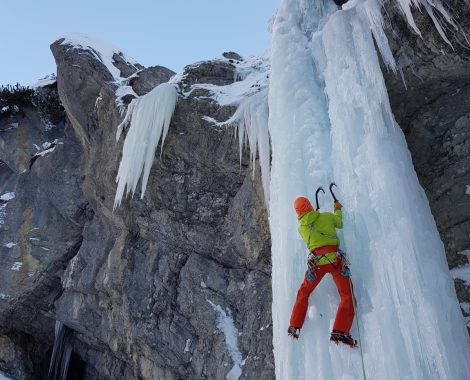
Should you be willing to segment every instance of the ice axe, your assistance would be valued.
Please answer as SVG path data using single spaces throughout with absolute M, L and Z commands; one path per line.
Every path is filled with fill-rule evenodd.
M 321 187 L 319 187 L 316 191 L 315 195 L 316 203 L 316 211 L 318 211 L 320 209 L 318 199 L 318 194 L 321 190 L 325 195 L 325 192 L 323 188 Z M 331 191 L 331 186 L 330 189 Z
M 335 202 L 339 201 L 338 200 L 335 195 L 332 189 L 333 185 L 334 186 L 338 187 L 337 186 L 335 183 L 331 183 L 329 187 L 330 192 Z

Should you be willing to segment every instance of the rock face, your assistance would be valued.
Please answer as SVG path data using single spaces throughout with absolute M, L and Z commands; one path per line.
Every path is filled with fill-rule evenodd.
M 31 379 L 46 373 L 53 340 L 55 319 L 73 330 L 74 352 L 81 360 L 85 379 L 222 379 L 232 370 L 242 366 L 242 378 L 274 378 L 271 325 L 270 240 L 266 209 L 259 179 L 252 179 L 248 156 L 243 156 L 240 165 L 239 148 L 233 130 L 216 127 L 203 120 L 203 115 L 225 121 L 235 109 L 217 106 L 211 100 L 188 96 L 179 99 L 162 154 L 154 164 L 145 196 L 141 200 L 138 193 L 113 212 L 115 181 L 123 143 L 115 141 L 116 128 L 122 118 L 115 104 L 116 85 L 112 84 L 106 68 L 89 52 L 64 46 L 58 41 L 51 46 L 58 68 L 57 75 L 58 91 L 68 119 L 48 132 L 41 131 L 38 113 L 28 108 L 16 129 L 8 130 L 7 126 L 19 120 L 7 120 L 2 126 L 1 160 L 2 192 L 15 191 L 16 198 L 9 201 L 5 223 L 9 227 L 1 232 L 1 241 L 10 241 L 17 245 L 10 248 L 4 247 L 2 288 L 8 291 L 0 306 L 1 330 L 0 348 L 7 353 L 3 366 L 10 374 L 23 373 L 22 378 Z M 168 81 L 173 72 L 159 66 L 137 71 L 121 60 L 114 60 L 137 94 L 142 95 L 160 83 Z M 234 67 L 230 64 L 208 62 L 187 68 L 185 83 L 206 81 L 218 86 L 235 81 Z M 34 145 L 46 140 L 59 139 L 55 150 L 37 159 L 29 171 L 28 166 L 35 152 Z M 23 263 L 18 272 L 9 270 L 16 262 Z M 236 348 L 226 344 L 232 338 L 236 340 Z M 15 363 L 8 356 L 25 358 Z
M 59 320 L 72 330 L 74 353 L 71 370 L 77 379 L 222 379 L 241 363 L 241 378 L 274 379 L 274 361 L 272 349 L 270 235 L 260 179 L 252 176 L 246 151 L 240 161 L 238 144 L 231 129 L 216 127 L 206 120 L 227 120 L 235 110 L 214 103 L 202 88 L 189 92 L 193 84 L 207 83 L 221 87 L 236 80 L 233 62 L 243 60 L 235 52 L 225 53 L 226 60 L 212 61 L 188 66 L 181 77 L 178 103 L 161 155 L 156 156 L 144 198 L 138 193 L 113 212 L 115 181 L 123 143 L 115 141 L 116 127 L 122 119 L 115 102 L 117 88 L 105 66 L 88 51 L 67 48 L 58 41 L 51 46 L 58 68 L 57 86 L 49 90 L 58 92 L 68 117 L 51 128 L 33 106 L 0 121 L 0 195 L 10 194 L 0 201 L 0 368 L 16 379 L 46 378 L 53 344 L 55 320 Z M 394 114 L 406 135 L 420 181 L 426 191 L 446 248 L 450 268 L 467 262 L 460 252 L 470 248 L 470 195 L 465 195 L 466 185 L 470 185 L 469 138 L 470 125 L 469 49 L 459 33 L 449 35 L 454 51 L 439 37 L 427 16 L 415 15 L 424 38 L 417 37 L 403 22 L 398 10 L 387 4 L 393 30 L 387 29 L 392 48 L 399 60 L 407 88 L 397 76 L 385 73 Z M 170 78 L 174 72 L 159 66 L 148 68 L 128 64 L 122 56 L 114 56 L 115 65 L 139 97 Z M 458 0 L 451 3 L 462 29 L 469 30 L 469 0 Z M 470 289 L 459 279 L 456 285 L 461 302 L 470 301 Z
M 9 352 L 20 351 L 24 361 L 15 360 L 7 364 L 21 367 L 11 371 L 20 380 L 18 373 L 31 374 L 40 366 L 39 371 L 47 367 L 47 363 L 37 363 L 37 357 L 44 359 L 50 346 L 54 321 L 53 302 L 61 293 L 60 274 L 79 249 L 82 239 L 82 226 L 87 216 L 88 205 L 80 188 L 84 176 L 78 171 L 83 151 L 71 126 L 66 123 L 61 123 L 53 127 L 44 122 L 37 111 L 27 107 L 15 115 L 0 121 L 0 194 L 10 193 L 9 199 L 4 205 L 4 214 L 0 216 L 0 258 L 1 264 L 0 325 L 8 337 L 2 336 L 2 348 L 7 347 Z
M 456 0 L 446 3 L 460 29 L 447 28 L 446 32 L 452 46 L 446 43 L 438 33 L 431 20 L 425 13 L 414 12 L 414 17 L 422 34 L 422 38 L 410 30 L 397 9 L 391 8 L 390 1 L 388 12 L 393 30 L 389 25 L 388 34 L 394 54 L 398 59 L 406 87 L 400 76 L 385 73 L 391 103 L 396 119 L 404 131 L 417 173 L 421 183 L 426 192 L 442 239 L 445 245 L 450 269 L 468 262 L 466 257 L 458 253 L 470 249 L 470 195 L 465 193 L 470 181 L 470 46 L 464 35 L 470 30 L 470 2 L 466 0 Z M 463 281 L 456 279 L 456 288 L 460 302 L 470 302 L 470 286 L 465 285 Z

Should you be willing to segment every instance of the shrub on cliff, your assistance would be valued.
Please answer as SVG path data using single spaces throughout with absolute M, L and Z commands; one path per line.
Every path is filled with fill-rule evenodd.
M 32 105 L 32 99 L 34 95 L 34 90 L 27 87 L 22 86 L 18 83 L 15 85 L 0 86 L 0 116 L 8 116 L 19 111 L 21 106 L 28 106 Z
M 23 86 L 18 83 L 15 85 L 0 86 L 0 117 L 6 117 L 19 112 L 22 107 L 35 106 L 40 112 L 44 120 L 49 123 L 56 124 L 65 119 L 65 113 L 60 101 L 55 83 L 50 85 L 34 89 Z

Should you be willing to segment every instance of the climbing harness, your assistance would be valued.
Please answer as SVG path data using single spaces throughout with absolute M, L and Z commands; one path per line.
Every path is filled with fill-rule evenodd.
M 318 267 L 318 261 L 323 257 L 324 257 L 336 268 L 333 262 L 326 255 L 326 254 L 318 256 L 309 251 L 308 259 L 307 264 L 308 267 L 306 275 L 307 280 L 310 282 L 314 281 L 316 277 L 315 275 L 315 271 Z M 336 239 L 336 236 L 326 234 L 318 230 L 314 226 L 312 222 L 309 226 L 309 232 L 307 246 L 308 250 L 310 245 L 310 241 L 312 230 L 323 236 L 332 239 Z M 316 205 L 316 212 L 321 208 L 319 206 L 318 195 L 320 191 L 325 194 L 323 187 L 319 187 L 316 191 L 315 195 Z M 335 183 L 331 183 L 329 187 L 330 192 L 335 202 L 338 201 L 332 189 L 332 187 L 337 185 Z M 347 268 L 347 273 L 349 273 L 349 268 Z M 346 275 L 344 270 L 342 275 Z

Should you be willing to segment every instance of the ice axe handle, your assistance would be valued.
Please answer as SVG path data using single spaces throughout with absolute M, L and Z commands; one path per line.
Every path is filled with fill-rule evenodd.
M 316 211 L 318 211 L 320 207 L 319 206 L 318 198 L 318 194 L 321 190 L 324 194 L 325 193 L 324 189 L 321 187 L 319 187 L 316 191 L 315 195 L 316 203 Z
M 334 183 L 331 183 L 329 187 L 330 192 L 335 202 L 339 201 L 338 200 L 335 195 L 332 189 L 333 186 L 338 186 Z

